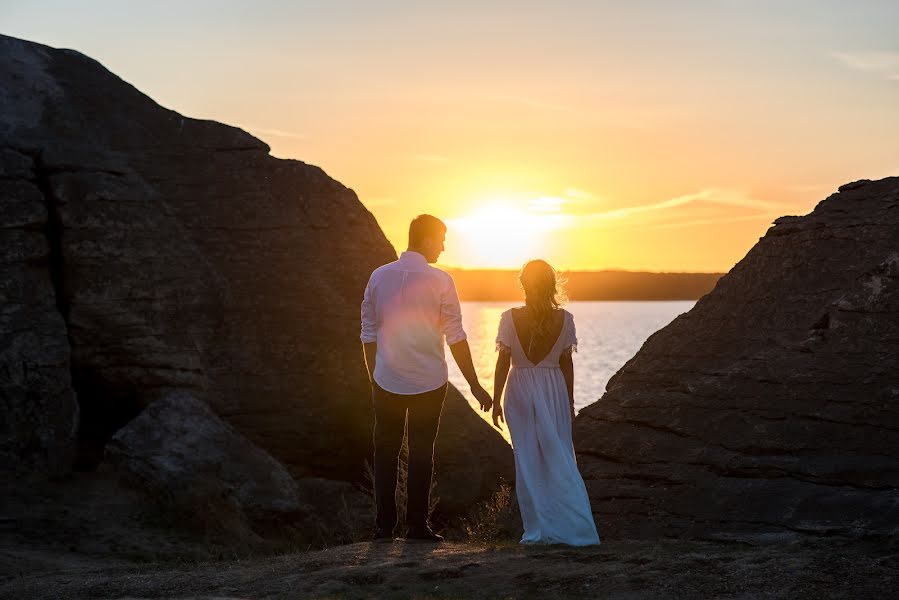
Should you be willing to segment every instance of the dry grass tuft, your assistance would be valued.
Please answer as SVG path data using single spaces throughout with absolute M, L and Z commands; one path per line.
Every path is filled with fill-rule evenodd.
M 502 481 L 500 487 L 491 498 L 475 510 L 472 518 L 462 520 L 462 529 L 465 541 L 469 543 L 481 545 L 503 545 L 516 541 L 520 536 L 520 518 L 514 498 L 512 485 Z

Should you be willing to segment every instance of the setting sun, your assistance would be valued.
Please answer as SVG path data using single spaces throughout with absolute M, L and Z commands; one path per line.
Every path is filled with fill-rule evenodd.
M 520 208 L 513 200 L 493 199 L 485 201 L 482 208 L 464 216 L 447 219 L 449 245 L 455 248 L 453 254 L 461 263 L 500 268 L 518 268 L 528 260 L 539 256 L 547 250 L 547 242 L 552 232 L 556 232 L 568 224 L 570 217 L 559 212 L 564 200 L 557 198 L 538 198 L 527 201 L 526 208 Z

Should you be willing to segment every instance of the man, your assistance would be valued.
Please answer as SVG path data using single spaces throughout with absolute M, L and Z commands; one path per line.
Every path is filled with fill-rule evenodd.
M 455 285 L 450 275 L 432 266 L 443 250 L 447 228 L 443 222 L 430 215 L 419 215 L 410 224 L 408 249 L 396 260 L 373 271 L 365 291 L 361 311 L 364 356 L 372 388 L 375 417 L 374 440 L 374 481 L 377 512 L 375 540 L 391 540 L 397 519 L 395 499 L 398 459 L 408 412 L 408 433 L 409 453 L 407 487 L 407 538 L 441 541 L 443 537 L 432 532 L 427 521 L 433 466 L 433 451 L 448 380 L 444 349 L 444 338 L 482 410 L 489 411 L 493 400 L 480 384 L 474 369 L 468 344 L 461 320 L 461 310 Z

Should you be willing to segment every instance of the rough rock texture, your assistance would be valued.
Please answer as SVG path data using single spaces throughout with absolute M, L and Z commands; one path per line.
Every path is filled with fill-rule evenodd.
M 487 500 L 484 490 L 496 491 L 501 481 L 514 482 L 514 464 L 511 452 L 500 452 L 494 449 L 492 440 L 474 436 L 472 432 L 478 431 L 485 423 L 471 408 L 469 404 L 455 388 L 449 386 L 441 417 L 438 435 L 435 446 L 435 487 L 434 492 L 439 500 L 436 510 L 440 514 L 464 515 L 475 508 L 477 503 Z
M 291 536 L 296 540 L 319 547 L 365 540 L 370 540 L 375 520 L 374 502 L 370 490 L 361 490 L 356 486 L 348 482 L 309 477 L 297 480 L 299 497 L 304 505 L 310 507 L 310 514 L 314 517 L 293 525 L 298 534 Z
M 0 211 L 1 235 L 0 386 L 4 413 L 0 447 L 21 462 L 29 450 L 56 457 L 64 470 L 78 423 L 78 469 L 96 468 L 108 438 L 155 400 L 179 389 L 208 404 L 221 418 L 284 464 L 294 477 L 364 481 L 364 461 L 370 457 L 372 413 L 358 336 L 360 299 L 370 271 L 396 256 L 374 219 L 351 191 L 310 164 L 271 157 L 264 143 L 235 127 L 188 118 L 163 108 L 94 61 L 78 53 L 0 36 Z M 450 409 L 461 414 L 442 423 L 443 434 L 466 442 L 458 447 L 443 447 L 438 453 L 438 470 L 451 479 L 460 467 L 470 485 L 459 490 L 463 502 L 486 497 L 512 469 L 510 447 L 490 427 L 460 405 Z
M 806 217 L 781 217 L 753 249 L 692 309 L 649 338 L 637 355 L 610 380 L 604 397 L 578 414 L 574 438 L 601 536 L 787 537 L 796 533 L 894 535 L 899 532 L 899 177 L 874 182 L 862 181 L 843 186 Z
M 113 436 L 106 448 L 106 459 L 127 483 L 143 491 L 165 510 L 182 514 L 186 520 L 215 521 L 244 535 L 251 534 L 253 525 L 291 522 L 308 515 L 310 511 L 300 503 L 297 484 L 282 465 L 221 420 L 202 402 L 183 392 L 175 392 L 153 403 Z
M 70 379 L 70 350 L 67 338 L 67 327 L 58 309 L 52 278 L 55 274 L 51 262 L 52 249 L 46 233 L 51 226 L 41 190 L 35 185 L 34 164 L 31 156 L 3 147 L 0 153 L 0 287 L 0 461 L 10 467 L 37 464 L 53 473 L 65 472 L 72 463 L 78 418 L 78 409 Z

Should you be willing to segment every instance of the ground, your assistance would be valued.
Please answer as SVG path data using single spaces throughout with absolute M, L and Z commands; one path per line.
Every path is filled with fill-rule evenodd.
M 526 546 L 511 543 L 482 545 L 422 542 L 362 543 L 268 557 L 226 561 L 130 564 L 87 558 L 82 555 L 43 557 L 45 567 L 18 573 L 6 572 L 0 583 L 0 597 L 21 599 L 154 598 L 292 598 L 577 598 L 654 599 L 721 598 L 734 599 L 767 598 L 800 599 L 893 597 L 899 584 L 899 550 L 895 541 L 814 538 L 767 545 L 684 541 L 608 540 L 598 547 Z

